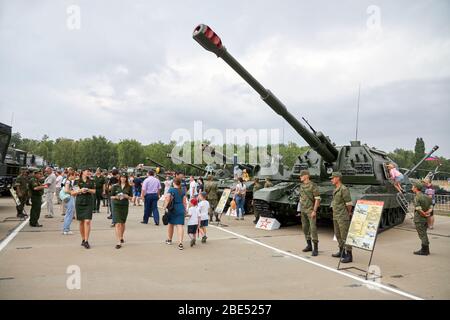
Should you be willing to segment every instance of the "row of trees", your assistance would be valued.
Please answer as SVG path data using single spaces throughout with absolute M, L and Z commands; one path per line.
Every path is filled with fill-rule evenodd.
M 40 140 L 24 138 L 18 133 L 13 133 L 11 140 L 11 145 L 42 157 L 49 162 L 60 167 L 81 167 L 85 166 L 106 168 L 119 167 L 134 167 L 141 163 L 152 165 L 148 158 L 156 160 L 167 168 L 174 170 L 182 170 L 189 174 L 195 173 L 195 168 L 183 165 L 175 165 L 167 156 L 175 146 L 175 142 L 165 143 L 161 141 L 145 145 L 134 139 L 123 140 L 118 143 L 112 142 L 102 136 L 94 136 L 90 138 L 75 140 L 63 138 L 52 140 L 46 135 Z M 415 150 L 396 149 L 388 155 L 402 168 L 410 168 L 422 158 L 428 150 L 425 149 L 425 143 L 422 138 L 417 138 Z M 283 158 L 283 162 L 287 167 L 292 167 L 298 155 L 306 151 L 309 147 L 299 146 L 293 142 L 278 145 L 279 153 Z M 420 167 L 421 171 L 416 172 L 416 177 L 424 176 L 427 171 L 432 171 L 437 166 L 438 161 L 427 161 Z M 440 171 L 446 172 L 441 174 L 439 178 L 448 178 L 450 170 L 450 160 L 439 158 L 441 164 Z M 246 154 L 253 148 L 247 144 Z M 223 146 L 224 152 L 232 146 Z M 191 148 L 195 148 L 192 143 Z

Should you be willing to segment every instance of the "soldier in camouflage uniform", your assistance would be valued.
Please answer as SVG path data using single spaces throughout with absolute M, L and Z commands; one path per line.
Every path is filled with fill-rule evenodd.
M 205 184 L 205 190 L 207 193 L 207 201 L 208 201 L 210 205 L 209 214 L 211 223 L 214 215 L 216 220 L 214 221 L 219 222 L 218 214 L 215 210 L 219 200 L 218 197 L 218 187 L 217 183 L 213 180 L 213 176 L 209 175 L 207 180 Z
M 21 174 L 17 177 L 14 185 L 17 196 L 20 202 L 20 204 L 16 206 L 17 212 L 17 217 L 20 218 L 24 218 L 27 216 L 24 211 L 24 208 L 27 200 L 28 194 L 29 173 L 27 168 L 22 168 L 21 170 Z
M 253 194 L 257 191 L 263 188 L 263 187 L 258 178 L 254 178 L 253 193 Z M 254 200 L 252 200 L 253 211 L 255 216 L 254 224 L 256 224 L 258 222 L 259 218 L 259 214 L 256 209 L 254 205 Z
M 318 256 L 318 238 L 316 222 L 317 215 L 317 211 L 320 205 L 320 194 L 317 185 L 310 180 L 310 174 L 308 170 L 301 170 L 300 175 L 301 182 L 300 189 L 300 207 L 302 226 L 307 245 L 302 251 L 304 252 L 308 252 L 312 251 L 312 256 Z
M 429 246 L 429 242 L 427 234 L 427 225 L 428 227 L 427 219 L 430 215 L 432 210 L 432 199 L 421 192 L 423 185 L 417 182 L 413 184 L 412 190 L 415 194 L 414 205 L 415 206 L 414 221 L 418 235 L 421 241 L 421 249 L 413 253 L 416 255 L 430 255 Z
M 30 180 L 29 185 L 29 189 L 31 192 L 31 200 L 32 204 L 30 214 L 30 226 L 35 227 L 43 227 L 38 222 L 39 217 L 40 217 L 42 201 L 42 195 L 44 194 L 44 190 L 46 186 L 42 184 L 42 171 L 35 171 L 33 176 Z
M 345 244 L 351 220 L 352 210 L 352 201 L 349 189 L 341 182 L 342 174 L 339 172 L 334 172 L 331 177 L 331 181 L 335 187 L 331 204 L 333 212 L 333 218 L 334 230 L 339 246 L 339 251 L 331 256 L 339 258 L 342 255 L 341 263 L 347 263 L 352 262 L 353 259 L 352 254 L 352 247 Z

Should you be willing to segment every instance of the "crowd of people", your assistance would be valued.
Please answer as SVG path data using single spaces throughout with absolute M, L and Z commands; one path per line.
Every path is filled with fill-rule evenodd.
M 196 236 L 206 243 L 208 221 L 221 221 L 216 210 L 219 200 L 218 185 L 212 175 L 208 175 L 206 183 L 202 177 L 196 179 L 191 175 L 188 182 L 182 172 L 177 172 L 173 176 L 166 176 L 163 184 L 155 175 L 155 171 L 149 170 L 146 177 L 135 176 L 115 169 L 105 172 L 99 168 L 93 173 L 88 167 L 77 171 L 71 168 L 60 171 L 47 167 L 43 171 L 37 170 L 31 173 L 25 167 L 16 179 L 15 188 L 18 200 L 17 211 L 18 218 L 26 218 L 24 206 L 31 198 L 31 206 L 29 223 L 31 227 L 42 227 L 39 220 L 43 197 L 46 201 L 47 219 L 55 218 L 54 198 L 56 193 L 57 203 L 61 205 L 63 217 L 62 235 L 74 234 L 70 229 L 74 218 L 79 222 L 79 228 L 83 247 L 90 249 L 89 239 L 93 213 L 100 213 L 100 206 L 106 207 L 108 219 L 112 220 L 111 227 L 115 227 L 116 244 L 115 248 L 119 249 L 123 246 L 125 229 L 130 203 L 134 206 L 144 206 L 142 224 L 148 224 L 151 217 L 155 225 L 159 227 L 161 218 L 158 207 L 158 201 L 163 199 L 163 220 L 168 224 L 166 244 L 171 244 L 176 230 L 178 249 L 183 250 L 184 226 L 187 218 L 187 232 L 193 247 L 196 243 Z M 333 212 L 334 230 L 340 250 L 332 256 L 341 258 L 343 263 L 352 262 L 352 246 L 346 246 L 345 242 L 350 224 L 352 212 L 352 202 L 349 189 L 341 182 L 341 175 L 336 172 L 332 174 L 331 181 L 335 188 L 331 205 Z M 300 174 L 300 196 L 298 210 L 300 214 L 307 245 L 303 252 L 312 251 L 313 256 L 318 256 L 318 240 L 316 220 L 321 198 L 317 186 L 310 179 L 310 173 L 304 169 Z M 435 191 L 429 179 L 421 183 L 414 183 L 412 189 L 415 194 L 415 213 L 414 220 L 417 231 L 422 242 L 422 248 L 414 254 L 429 255 L 429 244 L 426 230 L 434 225 L 433 209 L 435 200 Z M 236 205 L 236 220 L 244 220 L 248 177 L 242 172 L 236 176 L 236 183 L 232 190 L 232 206 Z M 401 187 L 403 177 L 397 173 L 395 167 L 389 166 L 389 173 L 395 188 L 400 192 L 405 192 Z M 264 186 L 256 177 L 253 182 L 253 192 L 273 186 L 270 180 L 266 179 Z M 255 217 L 254 224 L 259 220 L 258 212 L 254 209 Z
M 56 216 L 54 204 L 55 198 L 61 209 L 61 213 L 64 217 L 62 227 L 62 235 L 72 235 L 71 226 L 74 220 L 78 220 L 81 239 L 81 246 L 90 249 L 89 239 L 93 214 L 100 213 L 101 206 L 106 208 L 107 218 L 111 220 L 111 227 L 115 227 L 116 249 L 120 249 L 125 242 L 124 237 L 126 223 L 130 205 L 137 206 L 144 206 L 142 224 L 149 224 L 149 218 L 153 218 L 154 225 L 159 226 L 161 221 L 158 205 L 159 199 L 164 199 L 164 214 L 170 216 L 168 220 L 168 235 L 166 243 L 171 245 L 174 232 L 176 230 L 178 245 L 178 249 L 183 249 L 184 226 L 187 219 L 189 237 L 191 237 L 191 246 L 195 246 L 195 238 L 193 234 L 201 235 L 202 243 L 207 242 L 206 229 L 208 225 L 208 221 L 214 217 L 219 221 L 218 215 L 215 211 L 219 198 L 217 182 L 210 175 L 205 183 L 202 177 L 195 179 L 191 176 L 188 183 L 182 172 L 176 172 L 173 177 L 167 176 L 163 184 L 155 175 L 155 171 L 149 170 L 146 177 L 122 172 L 116 169 L 107 172 L 99 168 L 93 173 L 88 167 L 77 171 L 70 167 L 63 170 L 55 170 L 49 166 L 42 170 L 31 170 L 27 168 L 22 168 L 21 173 L 16 179 L 15 188 L 18 200 L 17 211 L 17 217 L 26 218 L 25 205 L 31 200 L 30 218 L 29 225 L 36 228 L 43 227 L 39 222 L 43 198 L 46 203 L 46 219 L 51 219 Z M 171 206 L 167 207 L 168 201 L 173 202 Z

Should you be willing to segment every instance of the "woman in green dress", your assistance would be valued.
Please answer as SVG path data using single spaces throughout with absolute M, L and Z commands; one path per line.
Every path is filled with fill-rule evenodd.
M 89 177 L 90 169 L 83 169 L 77 185 L 71 193 L 72 196 L 76 196 L 75 204 L 76 214 L 77 220 L 80 221 L 80 232 L 82 239 L 81 245 L 88 249 L 90 248 L 88 241 L 91 228 L 91 224 L 93 209 L 93 205 L 92 196 L 96 192 L 94 183 Z
M 130 184 L 129 184 L 127 172 L 123 172 L 120 177 L 119 183 L 113 185 L 111 191 L 111 196 L 113 208 L 113 213 L 115 224 L 115 231 L 117 239 L 117 244 L 115 248 L 119 250 L 124 242 L 124 237 L 125 225 L 127 218 L 129 206 L 129 200 L 133 197 L 132 188 Z

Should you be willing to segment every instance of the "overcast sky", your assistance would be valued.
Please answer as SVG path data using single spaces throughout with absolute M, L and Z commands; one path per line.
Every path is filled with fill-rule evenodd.
M 402 148 L 413 149 L 416 137 L 424 137 L 427 151 L 436 143 L 442 148 L 435 154 L 450 157 L 450 1 L 445 1 L 218 1 L 126 1 L 96 0 L 48 1 L 0 0 L 0 121 L 9 124 L 13 117 L 13 131 L 31 138 L 41 138 L 45 133 L 52 138 L 65 137 L 78 139 L 95 135 L 103 135 L 114 141 L 132 137 L 146 144 L 158 140 L 168 142 L 175 128 L 193 129 L 194 121 L 201 120 L 205 129 L 248 128 L 278 128 L 284 130 L 284 140 L 306 145 L 305 141 L 265 104 L 251 88 L 222 61 L 199 46 L 192 38 L 192 31 L 198 23 L 208 24 L 220 35 L 225 46 L 263 85 L 272 90 L 296 117 L 305 116 L 315 128 L 323 132 L 340 146 L 354 139 L 358 88 L 361 83 L 359 140 L 386 151 Z M 74 11 L 66 12 L 72 4 L 80 8 L 80 29 L 74 21 Z

